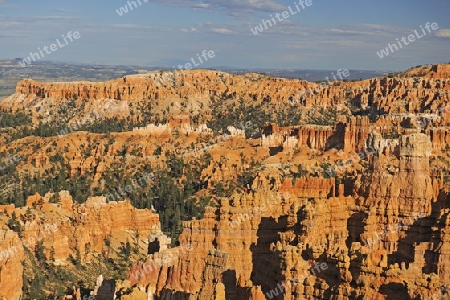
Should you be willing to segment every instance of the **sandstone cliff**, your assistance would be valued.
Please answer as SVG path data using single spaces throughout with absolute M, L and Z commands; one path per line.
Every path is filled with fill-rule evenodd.
M 72 132 L 59 136 L 14 138 L 2 132 L 3 139 L 12 141 L 0 145 L 0 153 L 20 153 L 23 159 L 14 166 L 15 177 L 5 185 L 10 193 L 21 186 L 13 184 L 22 177 L 35 181 L 60 173 L 70 183 L 82 178 L 89 181 L 85 193 L 97 195 L 76 203 L 67 192 L 37 194 L 26 199 L 22 209 L 9 205 L 0 207 L 4 224 L 10 224 L 13 212 L 20 220 L 22 244 L 18 234 L 5 228 L 0 250 L 17 246 L 17 262 L 5 261 L 0 270 L 0 291 L 13 300 L 20 296 L 19 290 L 31 282 L 11 281 L 26 271 L 12 267 L 23 258 L 32 261 L 26 249 L 39 254 L 41 249 L 47 262 L 70 270 L 78 263 L 86 268 L 113 260 L 118 270 L 116 276 L 89 269 L 89 279 L 97 294 L 118 293 L 122 299 L 265 299 L 277 291 L 280 299 L 422 299 L 447 293 L 450 286 L 449 243 L 450 180 L 449 127 L 450 82 L 448 66 L 429 66 L 392 77 L 324 85 L 297 80 L 279 79 L 259 74 L 233 75 L 215 71 L 157 72 L 104 82 L 42 83 L 27 79 L 19 83 L 15 94 L 0 103 L 2 111 L 31 111 L 34 126 L 61 121 L 71 124 L 109 120 L 114 117 L 128 121 L 148 121 L 133 130 L 112 133 Z M 212 199 L 201 219 L 177 215 L 182 232 L 178 239 L 179 246 L 171 247 L 171 240 L 162 233 L 162 218 L 152 211 L 134 208 L 130 202 L 149 198 L 167 201 L 179 185 L 179 206 L 197 205 L 205 196 Z M 122 197 L 119 201 L 109 201 L 101 191 L 111 174 L 120 174 L 117 188 L 126 186 L 129 174 L 142 174 L 143 170 L 166 170 L 173 178 L 169 189 L 161 189 L 159 177 L 153 184 L 155 189 Z M 215 110 L 219 103 L 229 108 L 240 103 L 252 113 L 260 106 L 274 114 L 288 110 L 299 122 L 291 125 L 263 122 L 260 128 L 236 127 L 223 121 L 232 109 Z M 320 112 L 319 107 L 335 112 L 331 120 L 316 118 L 314 124 L 308 123 L 311 112 Z M 132 243 L 138 252 L 128 258 L 129 266 L 120 259 Z M 159 250 L 151 254 L 148 247 L 159 238 Z M 165 123 L 152 121 L 156 114 L 165 115 Z M 83 291 L 76 285 L 71 294 L 79 298 Z M 214 122 L 223 122 L 226 130 L 216 130 Z M 241 111 L 237 121 L 246 119 Z M 68 112 L 58 117 L 58 109 Z

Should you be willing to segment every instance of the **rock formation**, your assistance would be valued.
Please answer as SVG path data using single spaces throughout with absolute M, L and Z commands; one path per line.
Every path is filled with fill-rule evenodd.
M 21 299 L 22 291 L 22 287 L 24 283 L 22 279 L 23 267 L 21 262 L 24 257 L 24 249 L 20 239 L 17 233 L 10 230 L 1 229 L 0 232 L 0 298 L 15 300 Z
M 62 107 L 68 103 L 85 103 L 82 110 L 70 117 L 70 122 L 82 122 L 104 103 L 114 103 L 116 109 L 108 110 L 105 115 L 122 119 L 144 119 L 146 105 L 155 109 L 152 113 L 165 113 L 166 123 L 149 123 L 130 131 L 100 134 L 79 131 L 60 136 L 13 139 L 11 143 L 0 146 L 2 153 L 20 152 L 25 159 L 14 167 L 18 174 L 44 176 L 62 164 L 55 163 L 57 152 L 68 166 L 67 181 L 83 177 L 94 179 L 90 190 L 101 189 L 109 170 L 131 175 L 146 169 L 174 171 L 177 166 L 168 163 L 172 154 L 182 159 L 175 182 L 184 188 L 196 171 L 199 176 L 199 191 L 191 199 L 211 196 L 212 200 L 201 218 L 181 222 L 182 232 L 178 239 L 179 246 L 162 232 L 159 216 L 152 211 L 134 208 L 126 198 L 110 201 L 107 195 L 87 198 L 84 204 L 75 203 L 68 192 L 60 192 L 55 203 L 54 193 L 27 197 L 24 208 L 7 205 L 1 206 L 2 222 L 15 230 L 11 214 L 17 215 L 21 229 L 20 234 L 4 227 L 0 240 L 0 256 L 8 258 L 0 261 L 0 296 L 18 300 L 23 283 L 10 284 L 14 278 L 22 278 L 23 269 L 13 267 L 26 257 L 26 249 L 43 250 L 45 258 L 57 266 L 68 267 L 71 260 L 79 254 L 80 263 L 88 266 L 98 259 L 107 261 L 119 255 L 114 249 L 126 249 L 127 242 L 136 241 L 138 254 L 130 258 L 131 268 L 117 280 L 94 274 L 92 295 L 103 297 L 115 292 L 122 299 L 334 299 L 419 299 L 450 294 L 450 169 L 449 142 L 450 70 L 448 66 L 430 66 L 411 70 L 397 76 L 352 82 L 342 82 L 324 86 L 299 80 L 279 79 L 259 74 L 233 75 L 215 71 L 157 72 L 104 82 L 44 83 L 24 79 L 18 84 L 16 93 L 0 103 L 0 108 L 5 111 L 31 110 L 34 124 L 55 121 L 55 112 L 45 113 L 53 104 Z M 249 138 L 245 130 L 226 124 L 227 130 L 212 130 L 209 122 L 217 121 L 211 111 L 214 103 L 241 98 L 246 104 L 265 105 L 271 109 L 300 108 L 302 114 L 318 108 L 343 108 L 342 112 L 358 110 L 354 115 L 337 115 L 333 125 L 308 124 L 301 115 L 299 124 L 284 127 L 269 121 Z M 73 296 L 81 296 L 82 290 L 75 286 Z M 6 253 L 14 248 L 17 255 L 9 257 Z M 157 196 L 165 200 L 169 190 Z

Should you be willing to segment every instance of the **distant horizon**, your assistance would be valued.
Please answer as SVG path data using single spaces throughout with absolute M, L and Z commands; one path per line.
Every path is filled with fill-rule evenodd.
M 41 61 L 32 63 L 29 67 L 32 67 L 33 65 L 45 63 L 58 64 L 70 64 L 74 65 L 95 66 L 113 66 L 130 67 L 157 68 L 161 68 L 167 71 L 178 70 L 168 65 L 133 64 L 105 63 L 98 63 L 94 62 L 92 63 L 80 61 L 71 61 L 49 60 L 41 60 Z M 210 66 L 206 66 L 199 68 L 195 68 L 191 70 L 200 70 L 204 69 L 209 70 L 219 69 L 244 70 L 268 70 L 272 71 L 276 70 L 303 71 L 336 71 L 336 69 L 330 68 L 293 68 L 281 67 L 277 68 L 253 67 L 248 67 L 242 66 L 240 67 L 224 65 L 219 66 L 214 65 Z M 450 64 L 450 62 L 444 62 L 440 63 L 427 63 L 412 65 L 410 67 L 403 69 L 349 69 L 347 70 L 360 71 L 366 71 L 389 72 L 399 72 L 406 71 L 412 68 L 419 66 L 428 66 L 437 65 Z M 20 61 L 25 58 L 14 57 L 16 58 L 0 58 L 0 62 L 3 61 Z M 17 66 L 20 67 L 19 63 Z

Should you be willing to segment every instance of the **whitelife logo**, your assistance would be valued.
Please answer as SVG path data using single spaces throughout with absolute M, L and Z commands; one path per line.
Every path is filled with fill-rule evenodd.
M 190 70 L 194 67 L 200 66 L 203 63 L 208 61 L 208 58 L 211 59 L 215 57 L 215 54 L 213 50 L 208 50 L 210 51 L 204 50 L 200 56 L 198 52 L 197 54 L 198 62 L 200 63 L 196 64 L 196 62 L 194 58 L 191 58 L 191 60 L 192 64 L 188 62 L 184 66 L 180 64 L 178 66 L 178 70 L 183 70 L 183 68 Z M 204 61 L 200 58 L 203 57 L 205 61 Z M 174 69 L 176 68 L 174 67 L 173 67 Z
M 133 9 L 132 3 L 134 6 L 134 8 L 138 8 L 136 1 L 127 1 L 127 5 L 123 6 L 116 10 L 116 11 L 119 16 L 123 16 L 123 15 L 128 13 L 129 12 L 128 8 L 129 7 L 131 12 Z M 141 0 L 138 0 L 137 1 L 139 4 L 139 6 L 142 6 Z M 145 3 L 149 2 L 149 0 L 142 0 Z M 128 5 L 128 7 L 126 6 Z
M 299 98 L 301 98 L 306 95 L 308 97 L 314 93 L 315 92 L 319 92 L 328 85 L 328 86 L 332 86 L 334 84 L 333 83 L 328 76 L 325 78 L 327 82 L 320 82 L 320 88 L 314 87 L 314 91 L 310 88 L 304 92 L 300 94 Z M 334 81 L 338 81 L 337 77 L 339 77 L 339 80 L 343 80 L 348 77 L 350 76 L 350 72 L 346 69 L 342 70 L 343 69 L 338 69 L 336 72 L 336 76 L 333 72 L 331 73 L 333 77 Z
M 266 294 L 267 298 L 272 299 L 279 296 L 278 295 L 283 295 L 285 288 L 286 290 L 286 286 L 283 284 L 278 283 L 277 287 L 276 287 L 268 292 L 266 292 Z M 310 272 L 311 272 L 313 276 L 316 276 L 321 272 L 328 269 L 328 267 L 327 263 L 323 262 L 322 263 L 316 262 L 315 266 L 310 268 Z M 290 281 L 294 284 L 298 284 L 299 282 L 311 277 L 311 273 L 310 275 L 306 270 L 304 271 L 305 277 L 301 279 L 291 279 Z M 317 274 L 316 272 L 315 270 L 317 270 Z
M 67 36 L 63 34 L 62 36 L 65 43 L 65 44 L 61 43 L 61 42 L 58 37 L 56 40 L 56 44 L 54 43 L 49 46 L 44 46 L 42 50 L 39 46 L 38 48 L 38 52 L 40 53 L 36 53 L 30 52 L 30 55 L 21 62 L 18 63 L 22 67 L 26 67 L 27 65 L 31 65 L 31 59 L 34 62 L 45 57 L 43 50 L 48 55 L 69 44 L 70 43 L 66 40 L 69 39 L 71 43 L 75 40 L 79 39 L 81 37 L 79 32 L 77 31 L 74 32 L 70 31 L 67 34 Z
M 397 44 L 392 44 L 388 43 L 387 47 L 383 49 L 376 53 L 380 58 L 381 59 L 388 56 L 392 53 L 399 50 L 399 47 L 403 48 L 401 43 L 398 38 L 396 38 Z M 424 28 L 421 26 L 420 27 L 422 31 L 423 35 L 420 35 L 417 30 L 418 29 L 414 30 L 414 34 L 410 34 L 407 38 L 403 36 L 400 40 L 402 41 L 405 46 L 406 46 L 415 41 L 416 41 L 416 36 L 418 40 L 419 39 L 427 35 L 427 33 Z M 437 23 L 436 22 L 432 23 L 428 22 L 425 25 L 426 30 L 427 28 L 428 33 L 431 33 L 431 29 L 435 31 L 439 28 Z M 405 41 L 408 40 L 409 42 Z M 398 43 L 398 48 L 397 46 Z
M 10 153 L 7 158 L 3 159 L 3 162 L 0 162 L 0 171 L 2 171 L 9 167 L 10 166 L 19 163 L 21 160 L 21 158 L 19 154 L 11 155 Z
M 275 16 L 279 22 L 285 20 L 301 11 L 301 9 L 305 10 L 305 9 L 313 4 L 312 0 L 308 0 L 304 1 L 303 0 L 299 0 L 298 3 L 294 2 L 295 7 L 296 11 L 291 8 L 291 6 L 288 6 L 289 11 L 284 11 L 281 13 L 276 13 Z M 258 33 L 262 33 L 264 30 L 277 24 L 277 23 L 275 19 L 272 15 L 270 15 L 271 19 L 267 20 L 263 19 L 261 24 L 250 29 L 254 35 L 257 35 Z M 299 6 L 300 4 L 301 8 Z
M 192 65 L 189 61 L 183 65 L 179 64 L 177 69 L 174 65 L 173 67 L 174 71 L 174 74 L 178 75 L 178 71 L 181 71 L 181 73 L 185 73 L 183 69 L 190 70 L 201 65 L 202 64 L 215 57 L 215 52 L 212 50 L 206 51 L 208 50 L 203 50 L 202 54 L 196 53 L 198 61 L 196 61 L 194 57 L 191 57 L 191 59 Z M 168 77 L 169 75 L 168 73 L 164 73 L 161 78 L 157 80 L 157 84 L 158 86 L 164 83 L 163 81 L 167 79 L 163 77 Z M 203 56 L 203 61 L 202 59 Z

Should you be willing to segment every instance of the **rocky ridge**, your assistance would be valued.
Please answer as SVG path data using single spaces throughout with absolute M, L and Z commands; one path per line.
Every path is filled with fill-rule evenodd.
M 82 264 L 88 264 L 107 249 L 103 242 L 111 235 L 116 242 L 110 248 L 117 249 L 139 231 L 141 254 L 147 258 L 132 265 L 125 281 L 116 283 L 116 291 L 127 288 L 133 289 L 122 299 L 263 299 L 282 285 L 283 292 L 278 299 L 416 299 L 445 294 L 450 283 L 448 260 L 449 167 L 447 163 L 449 136 L 449 89 L 448 66 L 435 66 L 418 75 L 412 71 L 393 78 L 378 78 L 357 82 L 341 82 L 329 87 L 297 80 L 275 79 L 257 73 L 240 76 L 211 71 L 192 71 L 170 77 L 158 73 L 132 76 L 105 83 L 42 83 L 26 80 L 19 83 L 16 93 L 0 104 L 3 110 L 32 110 L 33 122 L 50 121 L 54 113 L 42 119 L 51 105 L 63 105 L 57 101 L 85 101 L 84 113 L 74 115 L 72 121 L 82 120 L 105 102 L 117 103 L 124 108 L 107 112 L 120 118 L 139 117 L 139 102 L 150 103 L 163 107 L 175 103 L 185 103 L 186 111 L 175 104 L 167 123 L 114 134 L 110 144 L 107 135 L 77 132 L 60 137 L 18 139 L 1 150 L 20 149 L 31 142 L 52 146 L 29 154 L 17 167 L 20 172 L 44 174 L 53 167 L 51 156 L 62 151 L 70 166 L 70 178 L 86 175 L 99 179 L 121 158 L 120 151 L 128 153 L 125 165 L 132 169 L 140 165 L 160 163 L 154 154 L 158 144 L 163 146 L 163 152 L 177 148 L 187 161 L 208 152 L 213 159 L 201 174 L 206 193 L 214 194 L 219 182 L 239 179 L 242 173 L 251 170 L 250 157 L 262 165 L 252 176 L 245 189 L 236 190 L 229 196 L 216 196 L 214 206 L 207 209 L 201 220 L 184 221 L 178 247 L 168 248 L 169 241 L 162 235 L 158 216 L 150 211 L 133 209 L 128 201 L 108 202 L 102 197 L 88 199 L 85 204 L 75 204 L 67 193 L 61 192 L 58 204 L 50 203 L 51 195 L 29 197 L 26 206 L 50 220 L 46 223 L 37 218 L 22 221 L 24 239 L 45 235 L 45 226 L 56 224 L 59 231 L 43 239 L 45 257 L 53 256 L 55 264 L 64 265 L 79 250 Z M 363 116 L 338 116 L 334 125 L 302 124 L 284 127 L 270 122 L 260 129 L 260 136 L 249 138 L 231 127 L 228 134 L 214 135 L 208 127 L 192 121 L 196 113 L 209 111 L 211 103 L 228 98 L 276 105 L 299 106 L 307 110 L 318 105 L 356 107 Z M 5 227 L 4 245 L 17 246 L 18 252 L 24 255 L 18 235 Z M 159 236 L 164 245 L 159 252 L 146 255 L 145 244 Z M 4 206 L 0 210 L 9 213 L 3 216 L 6 224 L 13 212 L 25 219 L 27 209 Z M 16 262 L 6 262 L 2 279 L 17 276 L 11 268 Z M 20 282 L 4 296 L 17 299 Z M 37 241 L 26 245 L 30 250 L 38 247 Z M 94 138 L 97 146 L 86 151 Z M 199 145 L 202 139 L 208 139 L 210 145 Z M 196 151 L 186 147 L 193 142 Z

